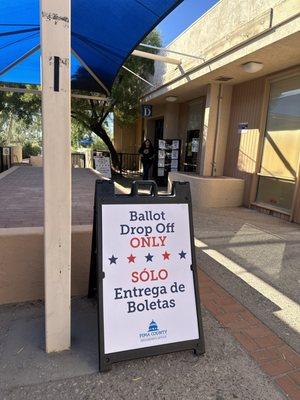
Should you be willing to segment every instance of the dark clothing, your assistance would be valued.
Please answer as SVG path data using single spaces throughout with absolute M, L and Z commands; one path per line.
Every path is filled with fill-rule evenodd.
M 152 161 L 142 161 L 143 169 L 143 180 L 148 180 L 149 178 L 149 171 L 151 167 L 152 163 Z
M 146 147 L 143 144 L 139 150 L 140 155 L 141 153 L 141 159 L 143 167 L 143 180 L 148 180 L 149 178 L 149 171 L 152 165 L 154 156 L 154 151 L 153 146 Z
M 140 153 L 142 157 L 141 158 L 142 162 L 146 161 L 150 161 L 153 162 L 154 150 L 152 146 L 149 146 L 148 148 L 144 146 L 141 146 L 140 150 L 139 148 L 139 153 Z

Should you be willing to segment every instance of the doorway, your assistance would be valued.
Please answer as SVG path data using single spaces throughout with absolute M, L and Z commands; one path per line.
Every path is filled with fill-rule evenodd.
M 154 137 L 154 143 L 156 147 L 158 144 L 158 140 L 163 139 L 164 127 L 164 118 L 160 118 L 155 120 Z
M 196 172 L 199 170 L 200 158 L 202 147 L 203 126 L 204 116 L 204 110 L 205 98 L 201 98 L 194 101 L 188 104 L 188 119 L 185 146 L 184 171 L 187 172 Z
M 159 140 L 163 139 L 164 131 L 164 118 L 159 118 L 154 121 L 154 145 L 155 149 L 158 149 Z M 153 176 L 156 180 L 158 177 L 158 163 L 156 162 L 154 162 L 153 167 Z

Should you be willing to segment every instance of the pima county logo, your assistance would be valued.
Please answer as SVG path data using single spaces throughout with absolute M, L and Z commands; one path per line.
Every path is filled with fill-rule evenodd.
M 153 320 L 149 323 L 148 329 L 147 331 L 139 334 L 140 341 L 142 342 L 146 341 L 163 339 L 167 338 L 167 330 L 160 330 L 157 323 Z

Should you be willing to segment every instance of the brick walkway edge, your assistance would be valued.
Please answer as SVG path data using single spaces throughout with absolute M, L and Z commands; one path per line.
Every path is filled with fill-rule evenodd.
M 260 366 L 264 372 L 268 374 L 279 386 L 283 393 L 293 400 L 300 400 L 300 355 L 296 352 L 275 334 L 246 308 L 208 276 L 201 270 L 198 272 L 201 301 L 203 305 L 219 322 L 222 326 L 228 330 L 250 355 Z

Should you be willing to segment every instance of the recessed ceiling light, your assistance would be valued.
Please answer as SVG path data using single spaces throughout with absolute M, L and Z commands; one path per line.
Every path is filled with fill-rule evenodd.
M 178 97 L 176 96 L 168 96 L 167 98 L 166 96 L 166 101 L 169 102 L 173 102 L 177 101 Z
M 257 62 L 256 62 L 250 61 L 252 62 L 248 62 L 241 65 L 241 67 L 245 72 L 250 73 L 254 73 L 259 71 L 264 67 L 263 63 Z

